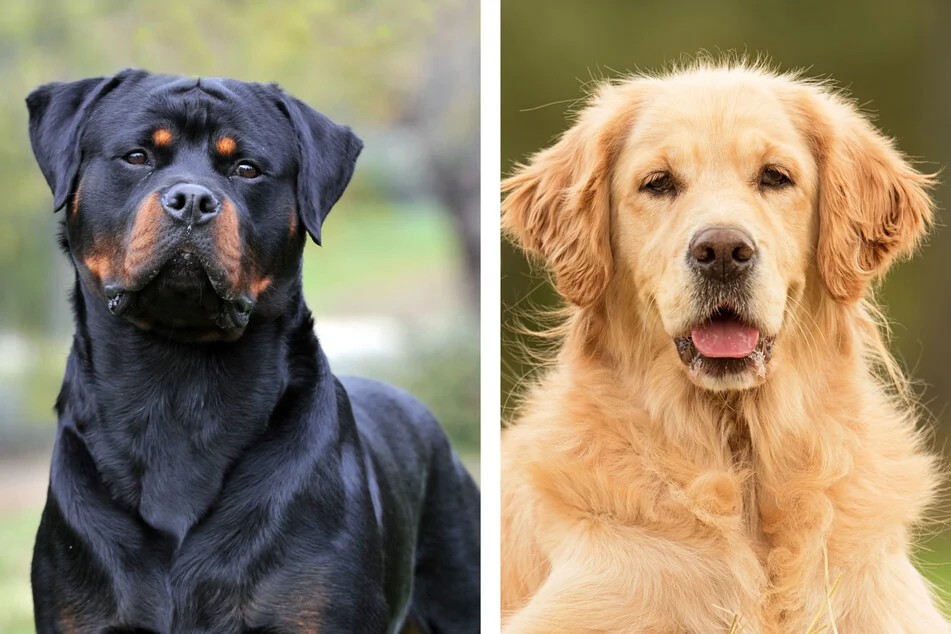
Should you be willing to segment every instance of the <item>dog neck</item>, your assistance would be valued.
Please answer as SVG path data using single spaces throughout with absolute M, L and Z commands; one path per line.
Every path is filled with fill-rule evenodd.
M 194 344 L 176 342 L 151 334 L 109 313 L 101 300 L 89 294 L 78 280 L 73 302 L 78 327 L 57 406 L 62 434 L 71 431 L 82 438 L 113 501 L 127 512 L 138 513 L 148 524 L 180 539 L 217 498 L 227 471 L 268 428 L 273 413 L 286 399 L 299 399 L 320 389 L 333 390 L 333 381 L 317 343 L 309 310 L 303 302 L 299 279 L 290 293 L 297 308 L 289 317 L 249 325 L 241 339 L 230 343 Z

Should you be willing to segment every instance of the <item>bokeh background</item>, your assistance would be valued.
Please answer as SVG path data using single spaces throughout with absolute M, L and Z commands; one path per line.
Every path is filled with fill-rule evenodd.
M 804 69 L 809 76 L 831 77 L 850 91 L 906 153 L 923 161 L 924 169 L 939 170 L 951 164 L 951 4 L 942 0 L 823 2 L 816 0 L 782 0 L 766 3 L 750 0 L 652 2 L 623 0 L 576 1 L 566 0 L 506 0 L 502 2 L 501 145 L 503 172 L 510 173 L 515 162 L 549 144 L 565 127 L 573 106 L 592 81 L 641 70 L 659 69 L 703 51 L 711 53 L 766 54 L 782 69 Z M 944 450 L 951 430 L 951 245 L 951 230 L 939 226 L 927 247 L 913 260 L 894 269 L 881 294 L 894 325 L 893 350 L 919 384 L 922 402 L 935 418 L 935 446 Z M 538 342 L 519 336 L 517 324 L 532 323 L 531 315 L 554 305 L 556 298 L 543 275 L 533 274 L 526 262 L 509 244 L 502 242 L 502 383 L 503 417 L 508 416 L 517 400 L 518 385 L 532 369 L 521 346 L 536 349 Z M 951 535 L 939 523 L 920 554 L 923 569 L 947 595 L 951 590 Z M 947 169 L 936 195 L 942 211 L 951 203 Z M 949 212 L 941 213 L 939 224 L 949 224 Z M 935 515 L 948 518 L 950 509 L 940 509 Z
M 366 144 L 350 187 L 325 223 L 322 248 L 309 244 L 305 255 L 304 290 L 316 317 L 317 331 L 336 371 L 378 377 L 409 389 L 430 406 L 446 428 L 467 465 L 478 476 L 479 367 L 478 344 L 479 29 L 477 0 L 364 0 L 132 2 L 125 0 L 14 0 L 0 5 L 0 314 L 0 633 L 33 632 L 28 574 L 32 543 L 45 493 L 55 418 L 52 406 L 60 384 L 72 332 L 72 317 L 66 298 L 73 279 L 72 267 L 54 244 L 57 224 L 48 188 L 33 159 L 28 140 L 25 95 L 40 83 L 110 74 L 129 65 L 164 72 L 275 82 L 337 121 L 352 126 Z

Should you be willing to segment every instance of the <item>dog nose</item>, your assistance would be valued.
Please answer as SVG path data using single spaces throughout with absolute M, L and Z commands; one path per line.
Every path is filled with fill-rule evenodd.
M 173 186 L 162 195 L 161 204 L 165 211 L 177 221 L 190 224 L 202 224 L 209 221 L 217 215 L 221 207 L 221 203 L 215 195 L 208 189 L 199 185 L 186 183 Z
M 695 235 L 689 246 L 688 260 L 693 268 L 709 279 L 717 281 L 726 281 L 735 279 L 747 273 L 752 267 L 756 250 L 753 240 L 749 235 L 738 229 L 726 227 L 711 227 L 703 230 Z

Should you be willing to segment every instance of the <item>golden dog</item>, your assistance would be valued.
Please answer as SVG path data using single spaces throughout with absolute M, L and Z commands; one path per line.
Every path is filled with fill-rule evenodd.
M 502 597 L 504 632 L 795 633 L 881 634 L 949 632 L 926 583 L 910 561 L 912 535 L 938 484 L 938 462 L 925 451 L 900 371 L 887 349 L 868 287 L 894 260 L 913 251 L 932 219 L 931 176 L 920 173 L 846 100 L 826 86 L 748 66 L 700 64 L 659 77 L 638 77 L 601 86 L 563 137 L 504 180 L 503 228 L 524 250 L 547 263 L 570 310 L 563 343 L 554 365 L 528 390 L 515 423 L 503 432 Z

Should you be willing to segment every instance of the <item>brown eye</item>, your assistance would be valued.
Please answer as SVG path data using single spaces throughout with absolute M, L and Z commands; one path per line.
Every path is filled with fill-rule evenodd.
M 235 175 L 247 179 L 253 179 L 259 176 L 260 172 L 256 166 L 248 162 L 242 162 L 235 168 Z
M 760 175 L 759 182 L 762 187 L 773 188 L 781 188 L 792 184 L 790 178 L 781 170 L 773 166 L 765 166 Z
M 143 165 L 148 163 L 148 158 L 146 154 L 141 151 L 137 150 L 127 153 L 123 158 L 126 162 L 132 165 Z
M 653 195 L 661 196 L 675 193 L 676 189 L 676 184 L 672 175 L 668 172 L 658 172 L 651 175 L 643 185 L 641 189 Z

